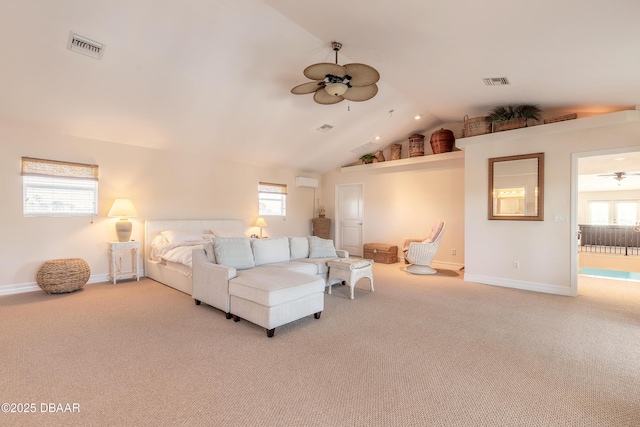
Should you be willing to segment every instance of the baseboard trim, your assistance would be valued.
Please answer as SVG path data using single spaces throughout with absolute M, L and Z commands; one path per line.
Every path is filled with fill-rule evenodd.
M 0 296 L 16 294 L 36 291 L 40 291 L 41 289 L 36 282 L 27 282 L 29 283 L 16 284 L 4 285 L 0 286 Z M 87 283 L 88 284 L 97 283 L 108 282 L 107 274 L 99 274 L 97 275 L 91 275 Z
M 570 287 L 566 287 L 543 283 L 526 281 L 479 275 L 465 273 L 464 280 L 466 281 L 489 285 L 538 292 L 566 296 L 572 296 Z

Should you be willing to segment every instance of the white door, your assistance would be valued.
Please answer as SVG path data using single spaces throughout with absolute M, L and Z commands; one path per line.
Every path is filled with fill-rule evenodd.
M 336 244 L 339 249 L 347 250 L 351 255 L 358 256 L 363 256 L 363 221 L 364 215 L 363 188 L 363 184 L 350 184 L 346 185 L 337 185 L 336 192 L 336 205 L 337 209 L 336 228 Z

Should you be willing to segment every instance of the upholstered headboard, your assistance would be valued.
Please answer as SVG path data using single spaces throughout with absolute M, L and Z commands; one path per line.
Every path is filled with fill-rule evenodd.
M 236 230 L 245 233 L 244 225 L 242 220 L 232 219 L 207 219 L 203 220 L 150 220 L 145 222 L 145 235 L 144 244 L 145 260 L 148 259 L 153 239 L 163 231 L 168 230 L 180 230 L 191 231 L 197 233 L 210 233 L 211 230 Z

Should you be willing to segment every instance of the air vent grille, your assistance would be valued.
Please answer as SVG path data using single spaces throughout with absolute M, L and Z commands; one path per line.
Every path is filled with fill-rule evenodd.
M 71 33 L 70 39 L 67 47 L 72 51 L 86 55 L 96 59 L 101 59 L 104 51 L 105 45 L 94 41 L 79 35 Z
M 510 84 L 507 78 L 505 77 L 499 77 L 495 78 L 484 78 L 482 79 L 487 86 L 508 85 Z
M 327 132 L 333 128 L 334 126 L 327 124 L 325 124 L 320 127 L 315 130 L 325 133 L 326 132 Z

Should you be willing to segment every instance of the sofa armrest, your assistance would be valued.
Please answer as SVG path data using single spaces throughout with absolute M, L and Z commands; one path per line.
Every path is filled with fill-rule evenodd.
M 349 258 L 349 252 L 345 250 L 336 250 L 337 256 L 340 258 Z
M 228 281 L 236 276 L 236 269 L 229 267 L 213 263 L 208 260 L 203 249 L 194 249 L 192 255 L 192 296 L 197 302 L 200 301 L 224 311 L 225 313 L 229 313 L 229 288 Z

